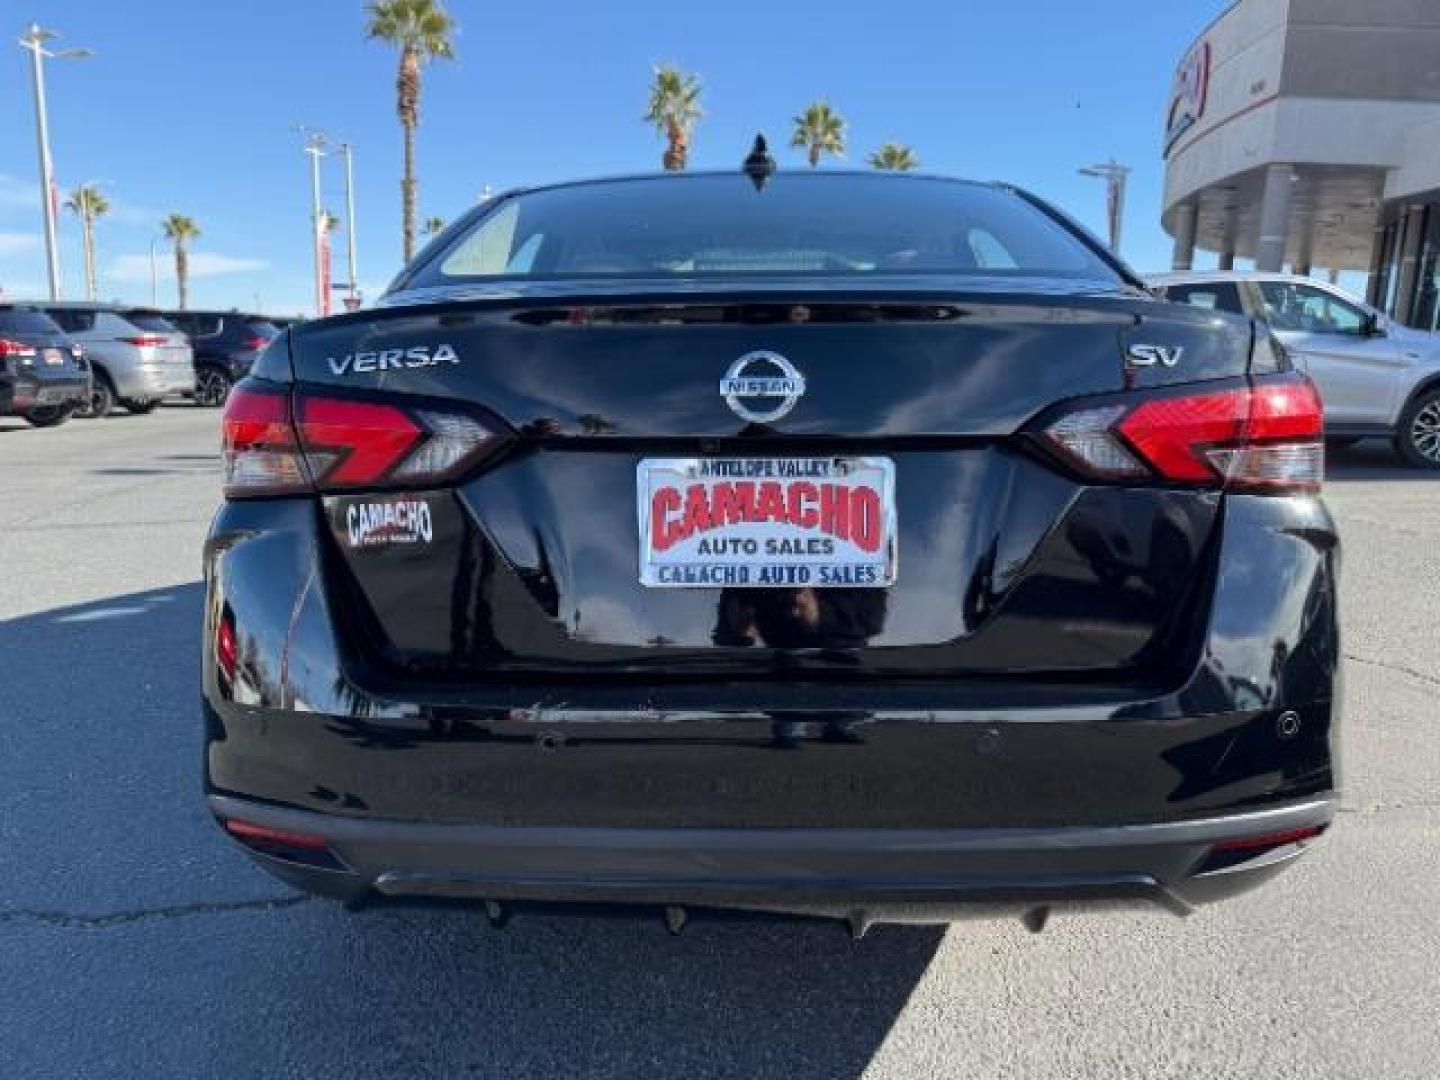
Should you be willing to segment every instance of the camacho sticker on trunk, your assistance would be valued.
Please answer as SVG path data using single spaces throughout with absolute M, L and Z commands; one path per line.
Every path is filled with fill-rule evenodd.
M 391 498 L 382 500 L 352 502 L 345 509 L 343 515 L 344 533 L 351 548 L 366 548 L 399 544 L 429 543 L 433 537 L 432 513 L 429 502 L 423 499 Z

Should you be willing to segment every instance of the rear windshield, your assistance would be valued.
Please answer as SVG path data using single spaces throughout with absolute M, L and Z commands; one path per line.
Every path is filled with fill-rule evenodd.
M 260 319 L 247 319 L 244 324 L 247 331 L 255 335 L 267 338 L 272 338 L 279 335 L 280 331 L 276 326 L 266 320 Z
M 125 313 L 125 319 L 140 329 L 156 333 L 164 333 L 169 334 L 178 332 L 177 328 L 168 320 L 157 312 L 137 311 L 130 311 Z
M 758 191 L 743 173 L 642 178 L 588 183 L 529 192 L 502 199 L 420 265 L 406 287 L 495 278 L 542 278 L 707 277 L 788 275 L 854 277 L 916 273 L 1047 276 L 1115 281 L 1119 275 L 1066 227 L 1016 195 L 1000 189 L 952 180 L 857 174 L 781 172 Z
M 52 319 L 42 311 L 36 309 L 20 307 L 0 307 L 0 331 L 15 333 L 40 333 L 57 334 L 61 333 L 60 329 Z

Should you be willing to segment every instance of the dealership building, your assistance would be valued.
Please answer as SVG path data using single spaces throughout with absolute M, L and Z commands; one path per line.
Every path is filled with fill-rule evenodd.
M 1366 274 L 1368 299 L 1402 322 L 1430 329 L 1440 328 L 1440 0 L 1238 0 L 1198 37 L 1179 64 L 1165 120 L 1165 184 L 1163 226 L 1174 239 L 1174 269 L 1192 269 L 1197 249 L 1215 253 L 1220 269 L 1232 268 L 1236 259 L 1252 260 L 1257 269 Z

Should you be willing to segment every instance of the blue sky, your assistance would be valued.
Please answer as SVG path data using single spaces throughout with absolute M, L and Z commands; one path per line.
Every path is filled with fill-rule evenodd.
M 1099 233 L 1104 227 L 1104 186 L 1074 170 L 1112 156 L 1132 165 L 1125 256 L 1140 270 L 1168 267 L 1169 242 L 1159 228 L 1161 118 L 1174 66 L 1193 37 L 1228 4 L 1225 0 L 1008 0 L 893 0 L 889 3 L 731 0 L 722 3 L 453 0 L 447 6 L 459 23 L 458 60 L 427 70 L 419 136 L 420 214 L 450 217 L 472 204 L 481 188 L 658 168 L 661 142 L 641 121 L 652 63 L 671 60 L 702 76 L 707 114 L 697 132 L 691 162 L 699 168 L 736 165 L 757 129 L 783 147 L 792 116 L 815 97 L 830 100 L 849 121 L 850 164 L 887 139 L 910 143 L 928 171 L 1017 182 L 1060 204 Z M 65 35 L 55 46 L 88 46 L 97 56 L 47 68 L 52 140 L 60 189 L 100 181 L 115 208 L 97 236 L 102 296 L 149 302 L 149 242 L 170 210 L 190 214 L 204 231 L 193 252 L 192 305 L 256 306 L 290 314 L 310 305 L 309 186 L 298 124 L 322 129 L 355 145 L 359 278 L 372 296 L 398 268 L 400 134 L 394 115 L 394 55 L 364 37 L 360 0 L 141 0 L 0 0 L 0 27 L 9 43 L 32 18 Z M 0 57 L 0 284 L 7 297 L 39 295 L 44 280 L 27 54 L 8 43 Z M 60 220 L 65 295 L 81 293 L 79 225 L 67 211 Z M 336 157 L 325 162 L 325 202 L 342 209 L 342 172 Z M 161 304 L 174 301 L 172 261 L 160 242 Z M 803 165 L 798 152 L 783 151 L 782 164 Z

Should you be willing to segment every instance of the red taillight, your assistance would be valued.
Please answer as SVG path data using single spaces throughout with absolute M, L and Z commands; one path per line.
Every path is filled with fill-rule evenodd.
M 457 413 L 297 392 L 293 402 L 289 392 L 239 385 L 229 395 L 222 423 L 225 496 L 240 497 L 407 486 L 446 481 L 491 444 L 496 434 L 472 417 Z
M 1321 403 L 1312 383 L 1302 376 L 1260 377 L 1246 383 L 1192 393 L 1165 391 L 1132 404 L 1130 399 L 1078 406 L 1044 428 L 1043 439 L 1072 465 L 1095 478 L 1114 480 L 1151 480 L 1255 492 L 1284 493 L 1319 490 L 1323 472 L 1323 419 Z
M 328 845 L 324 837 L 275 829 L 233 819 L 224 821 L 224 828 L 228 833 L 249 846 L 293 848 L 312 850 L 324 850 Z
M 164 335 L 146 334 L 122 338 L 122 342 L 141 347 L 158 347 L 166 345 L 168 340 Z
M 38 354 L 35 346 L 12 340 L 0 338 L 0 358 L 9 357 L 34 357 Z
M 238 646 L 232 617 L 227 611 L 220 619 L 217 626 L 215 646 L 216 663 L 221 674 L 227 682 L 233 682 L 238 663 Z
M 403 411 L 390 405 L 338 399 L 304 398 L 299 407 L 298 432 L 308 461 L 324 465 L 316 468 L 317 478 L 322 475 L 327 486 L 350 487 L 373 485 L 383 480 L 424 436 L 423 430 Z
M 261 336 L 255 336 L 244 340 L 241 344 L 244 349 L 254 351 L 258 351 L 262 350 L 268 346 L 271 339 Z
M 1144 402 L 1128 413 L 1113 429 L 1164 479 L 1202 483 L 1218 479 L 1214 467 L 1203 451 L 1209 447 L 1244 442 L 1250 409 L 1249 387 L 1213 393 L 1166 398 Z
M 1297 828 L 1281 832 L 1234 838 L 1216 843 L 1212 848 L 1212 852 L 1258 852 L 1315 839 L 1323 833 L 1325 826 L 1318 825 Z
M 222 423 L 223 488 L 227 497 L 290 494 L 309 490 L 311 486 L 292 420 L 290 395 L 286 392 L 253 390 L 242 385 L 234 388 L 227 398 Z

